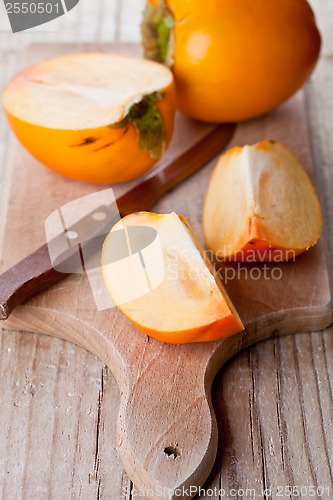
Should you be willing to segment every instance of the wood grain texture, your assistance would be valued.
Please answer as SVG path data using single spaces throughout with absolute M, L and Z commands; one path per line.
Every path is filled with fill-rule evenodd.
M 117 440 L 122 460 L 130 477 L 138 487 L 145 491 L 162 492 L 161 498 L 176 499 L 175 489 L 202 486 L 212 467 L 216 455 L 217 437 L 215 417 L 212 411 L 210 394 L 212 381 L 219 367 L 236 353 L 255 342 L 283 334 L 324 328 L 332 322 L 332 308 L 328 274 L 323 241 L 291 265 L 268 266 L 268 279 L 258 267 L 259 279 L 251 279 L 245 274 L 252 269 L 247 266 L 237 270 L 239 276 L 225 284 L 246 326 L 246 331 L 223 342 L 201 345 L 167 346 L 147 337 L 137 330 L 116 310 L 97 312 L 87 278 L 81 275 L 69 277 L 15 310 L 6 323 L 7 327 L 48 334 L 70 340 L 87 349 L 101 359 L 110 367 L 117 379 L 121 393 Z M 62 178 L 43 168 L 19 145 L 15 143 L 15 156 L 10 155 L 9 168 L 12 172 L 12 185 L 7 217 L 7 228 L 3 251 L 3 265 L 5 269 L 26 255 L 28 247 L 34 249 L 44 242 L 44 221 L 49 214 L 64 204 L 98 189 L 95 185 L 85 185 Z M 303 92 L 269 115 L 238 126 L 233 143 L 239 145 L 258 142 L 264 138 L 279 140 L 289 146 L 298 156 L 310 174 L 314 174 L 308 142 Z M 214 162 L 162 199 L 154 209 L 159 212 L 176 211 L 185 215 L 201 237 L 201 205 Z M 33 46 L 24 60 L 30 62 L 40 58 L 46 59 L 56 53 L 74 51 L 75 46 Z M 196 131 L 182 122 L 175 135 L 185 145 L 194 133 L 205 133 L 200 129 Z M 224 282 L 233 268 L 222 267 Z M 25 243 L 24 248 L 16 245 L 18 232 Z M 177 154 L 177 146 L 171 146 L 170 155 Z M 275 267 L 279 272 L 279 279 L 272 278 Z M 13 181 L 20 176 L 21 183 L 17 187 Z M 49 194 L 41 197 L 40 192 Z
M 114 380 L 110 373 L 104 379 L 102 397 L 100 392 L 103 364 L 76 347 L 51 338 L 43 338 L 43 344 L 35 350 L 36 335 L 8 333 L 3 336 L 1 369 L 4 376 L 0 379 L 2 399 L 1 417 L 4 429 L 0 455 L 2 476 L 0 482 L 8 498 L 108 498 L 123 499 L 133 497 L 120 489 L 131 485 L 121 470 L 115 444 L 115 433 L 105 432 L 105 428 L 114 429 L 119 400 Z M 332 330 L 321 334 L 301 335 L 293 346 L 288 338 L 271 341 L 238 356 L 217 379 L 214 390 L 214 403 L 217 413 L 221 438 L 219 456 L 206 488 L 222 485 L 229 493 L 223 498 L 230 498 L 230 488 L 243 488 L 254 484 L 258 498 L 265 498 L 260 492 L 264 484 L 290 486 L 310 484 L 313 478 L 320 484 L 331 476 L 327 456 L 332 458 Z M 327 191 L 331 191 L 332 154 L 330 140 L 332 125 L 332 87 L 326 81 L 332 77 L 332 64 L 327 57 L 325 73 L 320 67 L 308 91 L 312 120 L 312 135 L 315 148 L 316 165 L 323 168 L 325 175 Z M 90 398 L 89 410 L 94 425 L 88 426 L 83 413 L 79 411 L 71 417 L 71 424 L 78 436 L 76 440 L 64 438 L 66 423 L 50 444 L 49 437 L 50 429 L 40 423 L 56 417 L 56 406 L 61 406 L 66 397 L 66 386 L 71 383 L 84 387 L 83 395 L 77 393 L 73 395 L 74 407 L 84 396 Z M 30 421 L 22 405 L 14 405 L 11 395 L 17 381 L 17 374 L 34 365 L 34 384 L 45 384 L 46 389 L 43 395 L 43 413 L 34 412 Z M 64 351 L 67 345 L 78 354 L 70 359 L 70 365 L 62 365 L 55 377 L 57 392 L 54 396 L 44 376 L 43 363 L 45 356 L 37 355 L 40 348 L 56 355 Z M 328 2 L 319 2 L 325 26 L 330 23 Z M 95 457 L 97 440 L 98 472 L 90 474 L 91 457 Z M 299 360 L 299 374 L 295 364 L 289 368 L 290 352 Z M 83 36 L 82 21 L 76 20 L 77 33 Z M 90 384 L 91 374 L 95 372 L 98 389 Z M 25 383 L 22 379 L 16 394 L 23 394 Z M 77 460 L 63 459 L 64 448 L 70 457 L 77 455 Z M 281 353 L 275 364 L 273 346 Z M 4 67 L 13 66 L 12 53 Z M 25 467 L 29 470 L 28 481 L 23 481 Z M 243 426 L 251 414 L 254 424 Z M 283 441 L 283 460 L 279 454 L 279 444 Z M 255 361 L 249 369 L 248 352 Z M 272 402 L 273 411 L 268 411 L 267 398 Z M 274 413 L 274 400 L 279 406 L 279 413 Z M 79 360 L 80 353 L 87 356 L 82 364 Z M 332 208 L 330 198 L 325 201 L 325 206 Z M 31 435 L 31 440 L 25 445 L 26 434 Z M 50 445 L 54 455 L 51 461 L 49 455 Z M 219 498 L 212 494 L 200 498 Z M 62 34 L 64 39 L 69 36 L 70 30 Z M 258 432 L 259 423 L 264 431 Z M 33 445 L 37 438 L 38 449 Z M 30 396 L 29 402 L 34 402 L 34 397 Z M 256 452 L 253 460 L 252 447 Z M 327 40 L 331 35 L 331 30 L 327 34 Z M 20 344 L 18 338 L 26 340 Z

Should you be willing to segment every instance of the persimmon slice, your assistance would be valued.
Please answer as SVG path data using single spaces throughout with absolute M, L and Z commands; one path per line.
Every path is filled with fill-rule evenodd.
M 171 139 L 175 109 L 175 100 L 172 73 L 162 65 L 138 58 L 102 53 L 83 53 L 56 58 L 28 67 L 16 76 L 6 87 L 3 94 L 4 107 L 11 125 L 18 138 L 35 157 L 47 166 L 66 176 L 94 182 L 115 182 L 128 180 L 141 174 L 161 157 Z
M 220 280 L 210 262 L 206 257 L 202 246 L 185 219 L 173 213 L 161 215 L 145 212 L 140 212 L 125 217 L 114 226 L 105 241 L 102 254 L 102 264 L 103 274 L 107 289 L 115 303 L 132 322 L 148 335 L 169 343 L 205 342 L 224 338 L 243 330 L 243 325 L 239 316 Z
M 203 211 L 203 229 L 207 246 L 219 258 L 229 260 L 254 262 L 255 261 L 278 261 L 291 260 L 314 245 L 318 241 L 322 226 L 322 215 L 317 195 L 311 180 L 298 160 L 283 144 L 272 141 L 264 141 L 253 146 L 237 147 L 224 154 L 220 159 L 212 175 L 205 199 Z

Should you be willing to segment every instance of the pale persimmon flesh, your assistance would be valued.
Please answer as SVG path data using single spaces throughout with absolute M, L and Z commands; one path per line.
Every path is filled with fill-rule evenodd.
M 203 210 L 203 230 L 207 246 L 219 259 L 226 260 L 252 262 L 260 261 L 267 262 L 291 261 L 317 243 L 322 229 L 322 215 L 319 201 L 314 187 L 308 175 L 296 157 L 283 144 L 272 141 L 264 141 L 253 146 L 235 147 L 221 157 L 211 177 L 205 199 Z
M 163 155 L 171 139 L 173 130 L 175 109 L 175 93 L 172 73 L 162 65 L 138 58 L 122 56 L 106 53 L 82 53 L 55 58 L 29 67 L 18 74 L 5 88 L 3 94 L 3 105 L 10 124 L 17 137 L 30 153 L 46 166 L 65 176 L 80 180 L 99 183 L 109 183 L 127 181 L 144 173 Z
M 211 263 L 206 257 L 200 242 L 185 219 L 173 213 L 161 215 L 145 212 L 138 212 L 125 217 L 114 226 L 104 242 L 102 253 L 102 270 L 106 286 L 114 302 L 129 319 L 133 323 L 144 332 L 159 340 L 174 344 L 215 341 L 232 335 L 244 329 L 238 314 Z
M 270 111 L 294 94 L 309 77 L 315 66 L 320 53 L 321 39 L 311 7 L 306 0 L 148 0 L 142 25 L 143 43 L 146 57 L 166 64 L 173 70 L 176 85 L 178 107 L 181 112 L 194 119 L 211 122 L 222 122 L 246 120 Z

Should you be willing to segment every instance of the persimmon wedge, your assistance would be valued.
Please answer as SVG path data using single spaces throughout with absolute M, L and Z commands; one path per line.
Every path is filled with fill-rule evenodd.
M 102 254 L 102 268 L 105 284 L 114 302 L 129 319 L 145 333 L 162 341 L 177 344 L 193 342 L 207 342 L 224 338 L 243 330 L 243 325 L 210 261 L 206 258 L 203 248 L 186 220 L 174 213 L 162 215 L 145 212 L 140 212 L 125 217 L 114 226 L 104 242 Z
M 283 144 L 273 141 L 264 141 L 253 146 L 237 147 L 229 151 L 221 157 L 212 175 L 206 195 L 203 210 L 203 229 L 207 246 L 220 259 L 253 262 L 258 261 L 286 261 L 291 260 L 315 245 L 319 238 L 322 226 L 322 214 L 316 191 L 309 177 L 296 157 Z
M 175 93 L 172 73 L 162 65 L 141 59 L 103 53 L 83 53 L 56 58 L 28 67 L 16 76 L 5 88 L 3 94 L 3 104 L 12 129 L 28 151 L 46 166 L 68 177 L 89 182 L 106 183 L 127 181 L 144 173 L 163 155 L 171 139 L 173 128 L 175 108 Z

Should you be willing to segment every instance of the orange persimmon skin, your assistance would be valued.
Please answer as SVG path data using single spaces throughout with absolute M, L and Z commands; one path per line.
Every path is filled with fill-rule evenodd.
M 148 335 L 162 342 L 174 344 L 180 344 L 205 342 L 212 342 L 225 339 L 238 333 L 242 330 L 239 323 L 235 317 L 230 312 L 230 315 L 212 324 L 189 330 L 179 331 L 173 333 L 154 330 L 138 324 L 131 320 L 135 326 Z
M 141 175 L 155 164 L 157 159 L 151 157 L 149 152 L 140 149 L 138 132 L 134 125 L 130 124 L 122 129 L 114 129 L 107 126 L 92 129 L 72 130 L 58 130 L 29 123 L 18 118 L 6 111 L 6 115 L 15 134 L 26 149 L 39 161 L 52 170 L 69 178 L 90 182 L 104 184 L 128 181 Z M 157 102 L 157 107 L 162 116 L 165 136 L 166 146 L 170 143 L 173 131 L 175 109 L 174 102 L 174 85 L 172 84 L 163 90 L 163 99 Z
M 212 122 L 241 121 L 263 114 L 275 108 L 295 93 L 309 77 L 314 68 L 320 53 L 321 39 L 312 10 L 306 0 L 211 0 L 207 3 L 200 0 L 166 0 L 166 5 L 175 17 L 174 38 L 175 45 L 173 70 L 176 84 L 178 108 L 189 117 L 200 120 Z M 149 0 L 154 5 L 158 4 L 157 0 Z
M 257 262 L 273 262 L 278 263 L 291 261 L 292 262 L 301 254 L 305 251 L 305 249 L 287 248 L 277 244 L 269 239 L 265 227 L 260 218 L 255 217 L 248 220 L 247 225 L 249 231 L 243 234 L 239 246 L 239 250 L 235 252 L 235 254 L 230 257 L 226 257 L 225 261 L 238 262 L 246 262 L 250 263 Z
M 268 241 L 262 240 L 258 237 L 256 237 L 245 243 L 241 250 L 230 258 L 225 259 L 234 262 L 247 262 L 251 263 L 256 262 L 273 262 L 279 263 L 283 262 L 294 261 L 297 256 L 304 252 L 304 250 L 296 249 L 297 250 L 279 247 Z

